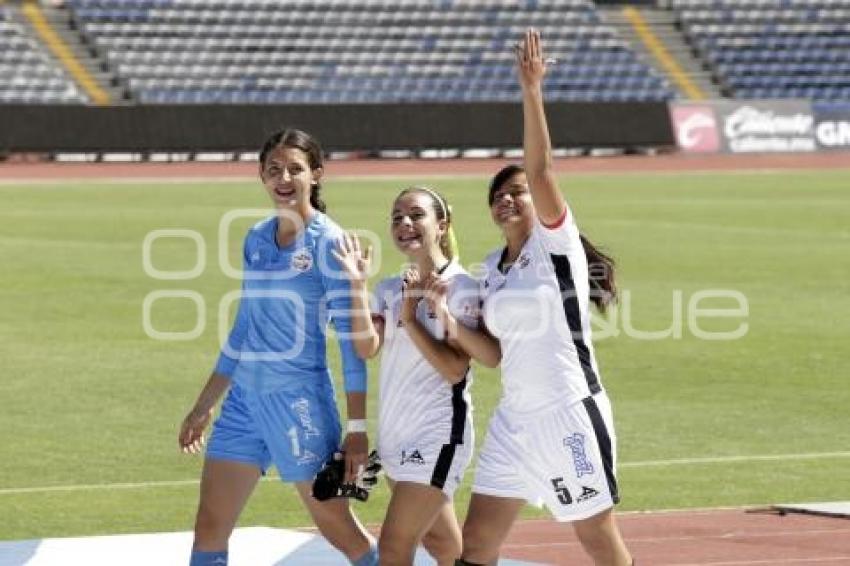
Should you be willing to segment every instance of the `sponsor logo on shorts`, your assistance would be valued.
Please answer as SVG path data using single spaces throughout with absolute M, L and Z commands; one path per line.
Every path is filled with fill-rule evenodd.
M 565 447 L 569 448 L 571 452 L 575 468 L 577 479 L 585 475 L 590 475 L 594 473 L 594 468 L 591 462 L 588 461 L 585 448 L 585 436 L 580 433 L 574 433 L 573 435 L 565 437 L 563 441 Z
M 305 398 L 300 398 L 290 404 L 290 406 L 297 416 L 299 420 L 303 430 L 304 437 L 308 439 L 315 436 L 316 437 L 321 436 L 321 431 L 313 424 L 309 409 L 309 401 Z
M 301 466 L 315 463 L 320 460 L 318 456 L 312 452 L 308 450 L 303 450 L 301 454 L 297 460 L 297 465 Z
M 307 271 L 313 266 L 313 258 L 309 250 L 305 247 L 298 250 L 293 254 L 291 261 L 291 266 L 294 270 L 302 273 Z
M 403 450 L 401 453 L 401 458 L 400 465 L 404 465 L 405 463 L 412 464 L 423 465 L 426 463 L 424 459 L 421 455 L 419 449 L 414 449 L 410 452 Z
M 598 495 L 600 495 L 598 491 L 590 487 L 585 486 L 581 486 L 583 491 L 576 499 L 576 503 L 581 503 L 589 500 Z

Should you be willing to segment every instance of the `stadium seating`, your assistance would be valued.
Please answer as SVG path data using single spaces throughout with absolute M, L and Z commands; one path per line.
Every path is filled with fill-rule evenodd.
M 739 98 L 810 98 L 817 101 L 850 101 L 850 0 L 671 0 L 684 33 L 703 61 L 712 69 L 727 95 Z
M 603 23 L 592 2 L 583 0 L 276 0 L 67 0 L 66 5 L 81 34 L 126 87 L 130 96 L 143 103 L 342 103 L 494 101 L 517 100 L 519 90 L 514 77 L 512 44 L 530 24 L 542 29 L 550 53 L 559 60 L 550 67 L 547 89 L 548 100 L 573 101 L 614 101 L 665 100 L 675 96 L 667 82 L 638 58 L 613 27 Z
M 50 57 L 38 41 L 29 36 L 26 29 L 19 23 L 12 21 L 8 6 L 0 6 L 0 103 L 84 103 L 88 100 Z

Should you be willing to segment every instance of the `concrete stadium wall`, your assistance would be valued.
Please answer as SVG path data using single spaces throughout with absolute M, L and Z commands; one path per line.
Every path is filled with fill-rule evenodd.
M 114 107 L 20 105 L 0 105 L 0 152 L 231 151 L 256 151 L 267 135 L 282 126 L 297 126 L 319 137 L 327 151 L 370 151 L 400 149 L 485 148 L 505 149 L 522 145 L 522 111 L 519 103 L 489 103 L 485 104 L 301 105 L 280 106 L 258 105 L 145 105 Z M 666 103 L 549 103 L 547 107 L 553 146 L 568 148 L 620 148 L 673 147 L 675 141 Z

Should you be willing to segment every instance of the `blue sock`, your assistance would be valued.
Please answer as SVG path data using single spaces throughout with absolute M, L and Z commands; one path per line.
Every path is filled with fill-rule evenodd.
M 378 550 L 376 546 L 370 544 L 370 549 L 362 556 L 358 559 L 352 562 L 352 566 L 379 566 L 379 561 Z
M 227 566 L 228 562 L 228 551 L 216 551 L 210 552 L 196 551 L 192 550 L 189 566 Z

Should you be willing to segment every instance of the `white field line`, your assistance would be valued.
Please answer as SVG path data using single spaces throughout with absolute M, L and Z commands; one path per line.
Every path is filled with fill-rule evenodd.
M 846 458 L 850 457 L 850 452 L 832 452 L 789 454 L 759 455 L 726 456 L 712 457 L 687 458 L 619 463 L 617 468 L 637 468 L 660 467 L 684 465 L 719 464 L 741 462 L 785 461 L 802 460 Z
M 92 185 L 115 184 L 120 185 L 149 184 L 158 185 L 163 184 L 210 183 L 218 184 L 258 182 L 257 176 L 250 174 L 243 175 L 201 176 L 186 175 L 182 176 L 94 177 L 30 178 L 8 178 L 0 179 L 0 187 L 20 185 L 32 186 L 37 185 L 61 186 L 66 189 L 68 185 Z M 735 169 L 652 170 L 608 170 L 556 171 L 556 175 L 563 176 L 623 177 L 636 176 L 666 176 L 679 177 L 685 175 L 707 176 L 726 175 L 768 175 L 802 173 L 813 171 L 820 173 L 828 172 L 847 173 L 850 168 L 833 168 L 820 170 L 815 167 L 801 167 L 783 168 Z M 333 174 L 331 169 L 328 179 L 329 187 L 337 182 L 381 180 L 432 180 L 480 179 L 486 181 L 498 170 L 500 163 L 495 164 L 492 172 L 473 172 L 441 173 L 423 170 L 417 173 Z M 438 169 L 438 162 L 433 169 Z
M 815 453 L 737 456 L 689 458 L 628 462 L 618 464 L 618 468 L 648 468 L 657 467 L 719 464 L 737 462 L 789 461 L 846 458 L 850 458 L 850 452 L 823 452 Z M 131 489 L 141 489 L 195 485 L 199 484 L 199 479 L 176 480 L 93 484 L 61 485 L 34 487 L 0 488 L 0 496 L 39 493 Z M 276 475 L 269 475 L 260 479 L 260 481 L 270 481 L 279 479 Z
M 0 489 L 0 495 L 9 495 L 39 493 L 66 492 L 108 490 L 135 489 L 141 489 L 167 487 L 176 487 L 190 485 L 199 485 L 200 479 L 188 479 L 186 480 L 173 480 L 142 482 L 132 482 L 97 484 L 61 485 L 53 486 L 14 488 Z M 259 481 L 266 481 L 279 480 L 278 475 L 261 477 Z

